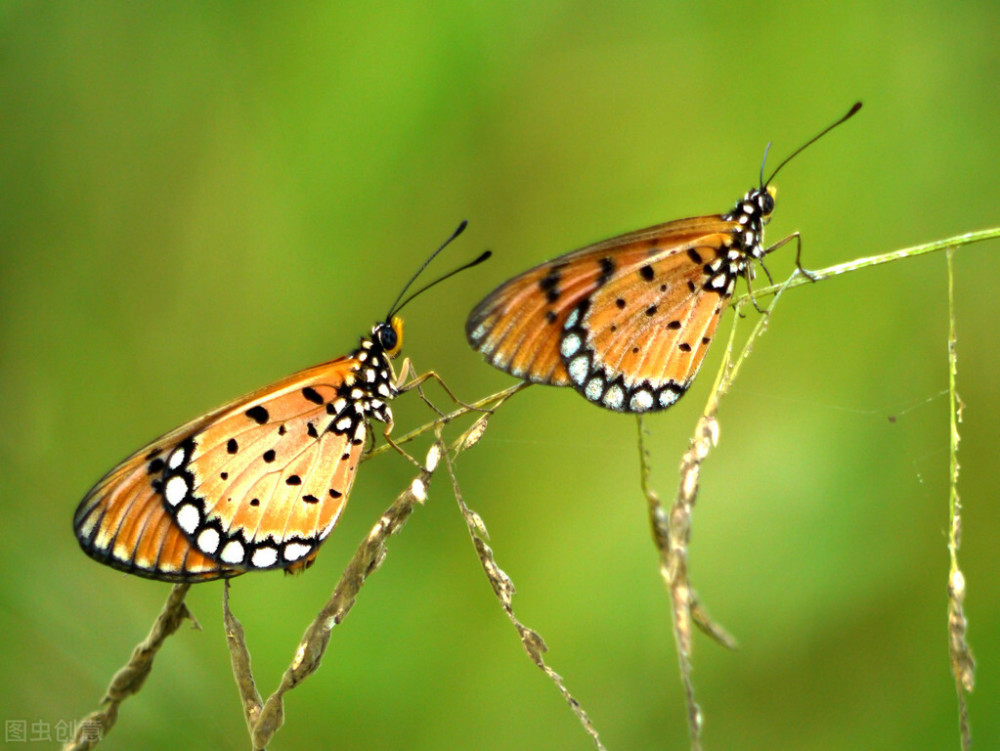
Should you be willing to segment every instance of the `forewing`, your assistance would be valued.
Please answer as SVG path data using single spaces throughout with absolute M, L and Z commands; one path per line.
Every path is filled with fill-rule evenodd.
M 96 559 L 132 573 L 169 581 L 197 581 L 235 575 L 251 569 L 298 568 L 307 565 L 339 516 L 348 495 L 365 441 L 367 423 L 355 404 L 337 392 L 357 362 L 342 358 L 298 373 L 227 404 L 167 434 L 126 459 L 94 486 L 77 509 L 73 525 L 83 549 Z
M 717 215 L 679 220 L 618 236 L 560 257 L 529 270 L 498 287 L 474 309 L 465 326 L 469 342 L 494 366 L 524 380 L 555 385 L 572 385 L 590 400 L 617 411 L 643 411 L 663 409 L 677 400 L 696 373 L 725 305 L 726 297 L 706 288 L 708 264 L 731 248 L 736 223 Z

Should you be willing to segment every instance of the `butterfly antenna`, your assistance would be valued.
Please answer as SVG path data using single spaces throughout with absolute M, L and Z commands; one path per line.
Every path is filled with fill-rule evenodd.
M 792 159 L 808 147 L 824 136 L 829 132 L 855 115 L 862 108 L 862 102 L 858 100 L 845 115 L 832 124 L 828 126 L 818 134 L 797 149 L 790 155 L 783 160 L 771 174 L 767 181 L 761 181 L 762 188 L 771 183 L 779 171 Z M 761 174 L 763 178 L 763 165 L 762 163 Z M 765 160 L 766 162 L 767 149 L 765 149 Z
M 772 144 L 769 141 L 765 148 L 764 154 L 761 165 L 760 172 L 760 186 L 762 190 L 765 188 L 766 184 L 764 180 L 764 171 L 768 154 Z
M 400 306 L 398 304 L 407 291 L 434 258 L 462 233 L 466 228 L 468 223 L 467 220 L 463 220 L 456 229 L 422 264 L 411 278 L 402 289 L 390 309 L 390 313 L 386 320 L 390 320 L 392 315 L 399 310 Z
M 467 221 L 463 220 L 457 228 L 445 242 L 425 260 L 418 270 L 404 287 L 394 302 L 385 320 L 389 320 L 413 299 L 430 288 L 460 272 L 484 262 L 492 255 L 492 251 L 485 251 L 472 261 L 465 264 L 430 282 L 408 296 L 401 303 L 400 301 L 412 285 L 433 259 L 446 247 L 466 229 Z

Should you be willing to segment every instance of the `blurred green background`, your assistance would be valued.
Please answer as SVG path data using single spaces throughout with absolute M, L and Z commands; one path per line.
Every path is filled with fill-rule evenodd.
M 610 235 L 683 216 L 725 211 L 755 181 L 765 143 L 779 159 L 862 98 L 862 114 L 784 169 L 770 239 L 801 229 L 806 265 L 816 268 L 1000 223 L 1000 13 L 994 3 L 841 3 L 828 7 L 735 3 L 437 3 L 433 4 L 6 2 L 0 7 L 0 490 L 3 719 L 54 724 L 94 710 L 110 677 L 148 630 L 170 587 L 99 567 L 79 551 L 69 525 L 75 505 L 100 474 L 151 438 L 231 397 L 355 347 L 423 259 L 465 217 L 471 227 L 435 267 L 443 270 L 490 247 L 496 257 L 410 305 L 405 352 L 469 400 L 514 383 L 465 346 L 463 318 L 486 291 L 531 264 Z M 709 749 L 954 748 L 959 742 L 946 632 L 948 422 L 946 265 L 942 254 L 881 267 L 787 293 L 721 412 L 721 444 L 705 465 L 691 553 L 692 578 L 710 612 L 741 640 L 735 654 L 697 636 L 694 673 Z M 612 749 L 686 749 L 687 731 L 667 605 L 640 495 L 634 420 L 591 407 L 570 390 L 535 387 L 508 403 L 457 469 L 467 501 L 486 518 L 499 561 L 519 587 L 514 607 L 548 642 L 550 658 Z M 287 720 L 272 748 L 499 749 L 593 747 L 555 689 L 529 661 L 493 598 L 442 474 L 333 638 L 321 671 L 287 697 Z M 963 247 L 955 257 L 960 389 L 965 405 L 961 452 L 969 631 L 980 669 L 970 708 L 978 749 L 1000 745 L 1000 584 L 995 470 L 998 464 L 998 245 Z M 166 645 L 143 692 L 128 702 L 105 748 L 247 748 L 246 732 L 221 630 L 221 583 L 196 586 L 187 599 L 204 630 L 184 629 Z M 399 456 L 365 464 L 344 518 L 306 576 L 254 575 L 234 580 L 232 605 L 246 627 L 260 689 L 269 693 L 358 541 L 413 473 Z M 666 498 L 722 354 L 715 348 L 697 385 L 677 407 L 650 419 L 655 485 Z M 427 420 L 428 409 L 408 395 L 395 405 L 399 431 Z M 793 253 L 778 252 L 768 265 L 780 279 L 793 269 Z

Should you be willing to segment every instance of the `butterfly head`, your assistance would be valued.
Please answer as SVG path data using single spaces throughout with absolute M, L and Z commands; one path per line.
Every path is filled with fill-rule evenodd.
M 390 358 L 395 358 L 401 352 L 403 340 L 403 321 L 401 317 L 393 316 L 389 321 L 377 323 L 372 330 L 372 341 L 380 348 L 382 352 Z
M 775 207 L 776 188 L 766 185 L 762 187 L 751 188 L 737 203 L 731 212 L 725 215 L 725 218 L 737 223 L 733 233 L 737 245 L 747 254 L 758 259 L 763 257 L 763 228 L 768 222 Z

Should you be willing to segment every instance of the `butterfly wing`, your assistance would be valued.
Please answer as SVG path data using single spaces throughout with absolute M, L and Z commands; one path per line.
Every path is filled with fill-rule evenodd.
M 732 289 L 735 262 L 744 253 L 736 246 L 739 223 L 716 215 L 680 220 L 625 234 L 565 255 L 527 271 L 497 288 L 474 309 L 465 325 L 468 341 L 495 367 L 529 381 L 562 386 L 571 385 L 592 402 L 617 411 L 642 412 L 663 409 L 674 403 L 694 379 Z
M 337 520 L 349 493 L 366 437 L 367 421 L 343 389 L 359 363 L 349 356 L 296 373 L 272 385 L 231 402 L 167 434 L 123 461 L 94 486 L 78 507 L 73 525 L 82 549 L 97 560 L 137 575 L 168 581 L 200 581 L 236 575 L 251 570 L 280 568 L 295 569 L 306 567 Z

